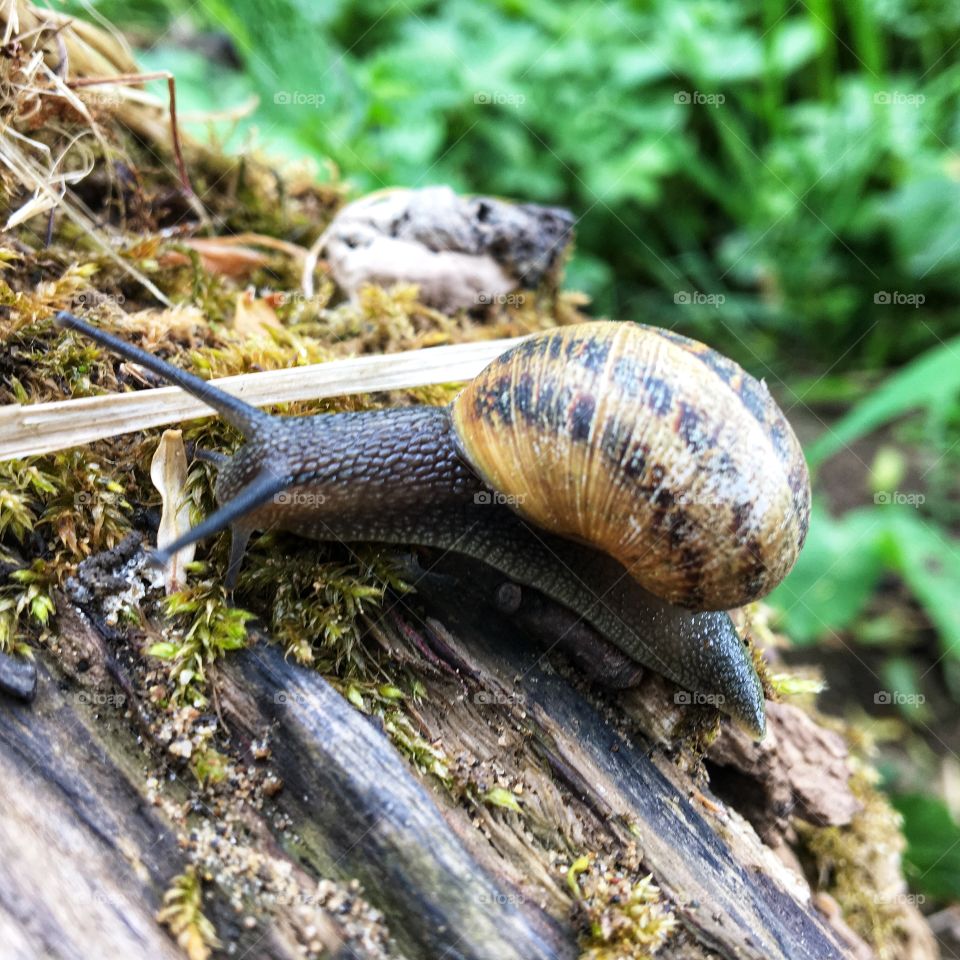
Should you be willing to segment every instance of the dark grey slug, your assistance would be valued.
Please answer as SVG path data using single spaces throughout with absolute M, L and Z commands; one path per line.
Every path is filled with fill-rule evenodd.
M 419 407 L 301 417 L 273 417 L 63 311 L 57 321 L 87 335 L 114 352 L 143 366 L 200 398 L 245 435 L 246 443 L 220 466 L 215 491 L 221 508 L 160 555 L 160 559 L 229 526 L 233 534 L 227 585 L 234 584 L 251 532 L 273 526 L 315 539 L 413 544 L 453 551 L 484 561 L 519 584 L 536 589 L 570 610 L 629 656 L 732 716 L 758 737 L 765 731 L 763 693 L 752 661 L 725 611 L 766 594 L 787 574 L 802 546 L 808 524 L 810 492 L 806 465 L 796 437 L 764 385 L 706 346 L 662 330 L 627 323 L 591 322 L 534 335 L 489 365 L 447 408 Z

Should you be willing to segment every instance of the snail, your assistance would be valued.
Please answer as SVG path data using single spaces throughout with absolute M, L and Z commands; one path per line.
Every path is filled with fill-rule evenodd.
M 164 562 L 182 547 L 229 527 L 233 534 L 226 585 L 234 585 L 248 540 L 255 529 L 278 528 L 319 540 L 366 541 L 434 547 L 482 560 L 519 585 L 533 588 L 563 606 L 630 657 L 722 710 L 759 738 L 765 729 L 763 691 L 753 663 L 727 612 L 767 593 L 788 573 L 804 543 L 811 495 L 807 468 L 797 438 L 764 385 L 708 346 L 664 330 L 631 323 L 589 322 L 534 334 L 488 365 L 447 407 L 422 406 L 300 417 L 274 417 L 63 311 L 57 321 L 199 397 L 242 433 L 246 441 L 231 458 L 219 457 L 215 494 L 221 508 L 155 557 Z

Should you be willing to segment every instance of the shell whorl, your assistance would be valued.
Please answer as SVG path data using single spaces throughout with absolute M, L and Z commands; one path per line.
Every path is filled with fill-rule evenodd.
M 806 463 L 796 437 L 765 385 L 707 346 L 665 330 L 629 323 L 593 322 L 553 330 L 531 337 L 490 364 L 453 402 L 452 417 L 462 453 L 485 482 L 528 520 L 546 530 L 595 546 L 618 559 L 644 588 L 674 604 L 704 610 L 733 608 L 768 593 L 791 569 L 806 537 L 811 493 Z

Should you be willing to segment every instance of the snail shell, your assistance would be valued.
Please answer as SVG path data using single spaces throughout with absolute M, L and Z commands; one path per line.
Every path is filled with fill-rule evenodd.
M 524 342 L 488 366 L 454 401 L 452 416 L 462 453 L 483 479 L 534 525 L 599 548 L 618 559 L 645 589 L 677 605 L 710 611 L 734 608 L 769 592 L 790 571 L 804 542 L 809 518 L 810 494 L 808 470 L 798 440 L 764 384 L 706 345 L 663 330 L 629 323 L 597 322 L 559 329 Z

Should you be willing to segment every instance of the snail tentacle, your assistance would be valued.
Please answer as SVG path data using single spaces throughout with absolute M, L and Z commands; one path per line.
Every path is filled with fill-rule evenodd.
M 118 355 L 147 369 L 181 388 L 206 403 L 246 437 L 251 437 L 271 418 L 268 414 L 242 400 L 212 386 L 205 381 L 107 332 L 96 328 L 67 311 L 59 311 L 54 319 L 58 325 L 72 329 L 89 337 Z
M 217 510 L 172 543 L 153 552 L 152 559 L 156 564 L 165 564 L 177 553 L 187 547 L 230 527 L 233 531 L 233 540 L 242 540 L 239 547 L 241 558 L 248 536 L 237 538 L 237 529 L 246 530 L 247 524 L 238 525 L 238 521 L 242 520 L 262 505 L 290 486 L 292 478 L 279 476 L 266 469 L 238 491 Z M 231 551 L 232 563 L 234 550 Z

